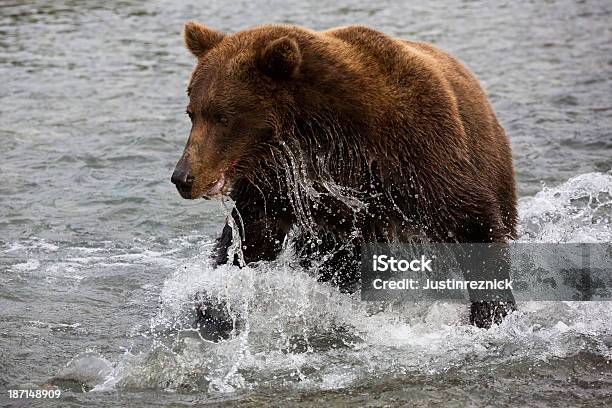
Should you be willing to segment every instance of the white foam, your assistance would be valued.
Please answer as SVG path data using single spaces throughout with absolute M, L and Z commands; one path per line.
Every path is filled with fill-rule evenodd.
M 20 272 L 35 271 L 39 269 L 40 267 L 40 263 L 38 260 L 34 259 L 30 259 L 25 262 L 16 264 L 11 266 L 12 271 Z

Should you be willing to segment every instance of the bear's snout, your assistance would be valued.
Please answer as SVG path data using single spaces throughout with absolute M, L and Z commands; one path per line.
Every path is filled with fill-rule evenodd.
M 171 177 L 171 181 L 177 188 L 182 198 L 188 199 L 192 198 L 191 195 L 194 179 L 188 166 L 182 166 L 180 162 L 175 169 Z

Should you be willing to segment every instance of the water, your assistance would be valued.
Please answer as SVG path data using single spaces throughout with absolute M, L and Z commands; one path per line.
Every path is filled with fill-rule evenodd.
M 296 23 L 318 29 L 358 22 L 368 24 L 398 36 L 434 42 L 467 62 L 485 85 L 500 118 L 512 140 L 520 192 L 521 242 L 611 242 L 612 188 L 612 7 L 607 1 L 568 1 L 487 3 L 450 1 L 409 5 L 404 2 L 306 2 L 280 1 L 195 4 L 184 1 L 121 1 L 109 7 L 106 1 L 8 1 L 0 3 L 0 138 L 2 145 L 0 172 L 0 401 L 7 402 L 5 389 L 56 386 L 64 390 L 61 404 L 153 406 L 172 402 L 185 405 L 197 403 L 259 405 L 267 403 L 304 405 L 399 404 L 423 405 L 455 401 L 457 405 L 513 404 L 609 405 L 612 398 L 612 305 L 608 303 L 535 302 L 519 304 L 519 312 L 489 332 L 468 326 L 466 305 L 430 303 L 376 307 L 339 293 L 292 268 L 287 257 L 254 269 L 225 267 L 213 271 L 207 264 L 207 253 L 224 220 L 224 211 L 217 201 L 182 201 L 168 180 L 188 134 L 185 87 L 194 63 L 179 38 L 183 22 L 191 17 L 228 32 L 266 22 Z M 218 344 L 206 343 L 189 329 L 191 297 L 199 287 L 229 301 L 248 323 L 234 340 Z

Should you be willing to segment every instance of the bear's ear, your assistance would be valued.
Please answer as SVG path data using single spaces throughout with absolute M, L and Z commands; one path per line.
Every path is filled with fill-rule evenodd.
M 295 40 L 288 37 L 281 37 L 281 38 L 271 41 L 264 49 L 259 58 L 259 67 L 264 73 L 272 77 L 279 78 L 288 78 L 294 75 L 297 71 L 301 63 L 302 59 L 298 44 Z
M 202 24 L 193 21 L 189 21 L 185 24 L 184 35 L 184 40 L 186 46 L 192 54 L 198 58 L 202 56 L 221 42 L 225 35 L 224 33 L 212 29 Z

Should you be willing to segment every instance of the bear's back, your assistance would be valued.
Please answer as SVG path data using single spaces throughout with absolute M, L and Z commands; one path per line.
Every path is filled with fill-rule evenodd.
M 504 130 L 499 123 L 487 96 L 474 74 L 459 60 L 431 44 L 394 38 L 376 30 L 363 26 L 346 26 L 325 31 L 321 34 L 340 40 L 349 46 L 351 53 L 357 54 L 351 58 L 351 63 L 364 64 L 374 78 L 385 78 L 387 90 L 380 92 L 393 103 L 386 109 L 408 122 L 408 127 L 417 127 L 422 130 L 432 126 L 431 134 L 444 133 L 449 143 L 465 147 L 466 158 L 477 175 L 488 175 L 479 181 L 486 184 L 497 198 L 509 236 L 515 235 L 516 217 L 516 199 L 510 146 Z M 435 129 L 437 121 L 441 126 Z
M 428 85 L 432 87 L 448 87 L 452 96 L 460 111 L 464 124 L 471 125 L 470 119 L 475 113 L 482 125 L 486 125 L 487 129 L 482 133 L 490 134 L 493 128 L 497 126 L 497 121 L 486 95 L 473 73 L 462 63 L 458 59 L 429 43 L 394 38 L 386 34 L 365 26 L 353 25 L 324 31 L 323 34 L 339 39 L 351 46 L 352 51 L 358 54 L 360 58 L 355 59 L 367 64 L 369 69 L 376 71 L 388 78 L 388 82 L 393 86 L 410 86 L 410 82 L 418 82 L 419 86 Z

